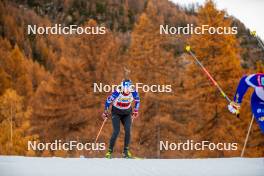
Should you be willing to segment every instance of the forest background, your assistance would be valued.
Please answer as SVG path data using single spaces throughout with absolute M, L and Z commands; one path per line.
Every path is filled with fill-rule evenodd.
M 93 93 L 93 83 L 118 84 L 124 79 L 123 68 L 128 68 L 131 72 L 129 76 L 134 83 L 139 82 L 150 85 L 155 84 L 171 84 L 173 92 L 169 93 L 151 93 L 139 92 L 141 99 L 140 117 L 133 125 L 131 149 L 136 156 L 156 158 L 239 157 L 251 117 L 250 104 L 250 93 L 246 94 L 243 102 L 241 115 L 239 119 L 227 111 L 227 103 L 192 59 L 183 49 L 189 43 L 197 56 L 230 97 L 234 95 L 239 80 L 243 75 L 258 72 L 263 72 L 263 54 L 255 38 L 250 35 L 250 31 L 239 20 L 223 11 L 217 9 L 213 1 L 207 1 L 202 7 L 194 4 L 183 7 L 166 0 L 39 0 L 2 0 L 0 4 L 0 155 L 52 156 L 77 157 L 83 155 L 90 157 L 98 157 L 103 156 L 105 152 L 74 151 L 27 151 L 27 143 L 30 139 L 45 142 L 51 142 L 59 139 L 64 141 L 75 140 L 82 142 L 94 140 L 102 121 L 100 117 L 104 107 L 104 102 L 109 93 Z M 238 151 L 158 151 L 159 140 L 173 142 L 184 141 L 189 139 L 196 141 L 208 140 L 212 142 L 236 142 L 240 145 Z M 40 26 L 51 26 L 56 23 L 65 25 L 76 24 L 80 26 L 104 26 L 108 29 L 106 35 L 27 35 L 26 29 L 28 24 Z M 173 26 L 184 26 L 188 24 L 218 26 L 238 26 L 238 35 L 159 35 L 159 26 L 163 24 Z M 257 124 L 254 123 L 245 156 L 252 157 L 264 157 L 264 138 Z M 104 128 L 99 141 L 108 143 L 112 128 L 109 120 Z M 122 153 L 122 132 L 116 146 L 116 153 Z

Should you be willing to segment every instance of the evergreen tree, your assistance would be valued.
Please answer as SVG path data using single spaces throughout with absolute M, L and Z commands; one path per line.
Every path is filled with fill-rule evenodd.
M 137 22 L 131 35 L 131 43 L 129 47 L 128 54 L 125 58 L 126 59 L 123 63 L 129 66 L 129 68 L 132 72 L 130 76 L 134 83 L 143 83 L 149 85 L 155 84 L 158 85 L 162 85 L 171 84 L 172 77 L 171 76 L 173 72 L 175 64 L 171 53 L 167 52 L 163 47 L 163 44 L 167 41 L 165 37 L 159 33 L 159 25 L 164 24 L 163 16 L 159 15 L 157 7 L 153 1 L 148 1 L 148 3 L 145 12 L 140 15 L 138 22 Z M 149 149 L 145 156 L 159 157 L 159 146 L 158 146 L 160 138 L 160 120 L 166 112 L 161 110 L 166 107 L 164 100 L 169 98 L 169 96 L 165 96 L 166 93 L 154 93 L 150 91 L 145 93 L 140 90 L 139 91 L 142 100 L 140 113 L 142 118 L 141 119 L 145 123 L 140 123 L 136 128 L 134 137 L 135 141 L 139 141 L 140 144 Z M 136 143 L 132 145 L 136 148 L 142 148 Z
M 32 104 L 33 108 L 32 123 L 33 131 L 40 135 L 41 138 L 45 140 L 66 139 L 74 138 L 77 133 L 83 128 L 87 125 L 89 116 L 92 112 L 88 109 L 94 105 L 91 100 L 92 98 L 89 93 L 88 84 L 87 80 L 90 76 L 84 72 L 83 63 L 78 60 L 74 60 L 66 59 L 62 58 L 56 67 L 52 75 L 48 81 L 43 81 L 37 91 Z
M 32 111 L 29 106 L 26 110 L 23 104 L 23 98 L 17 94 L 15 90 L 11 89 L 7 89 L 4 94 L 0 98 L 0 145 L 1 151 L 0 149 L 0 154 L 25 155 L 28 153 L 27 142 L 30 140 L 36 140 L 38 136 L 32 136 L 28 135 L 28 131 L 30 127 L 29 120 Z
M 17 45 L 12 49 L 12 48 L 8 41 L 0 39 L 1 46 L 0 47 L 0 65 L 2 76 L 3 86 L 10 87 L 16 90 L 18 94 L 24 96 L 29 97 L 32 93 L 32 87 L 26 67 L 25 60 L 26 62 L 26 58 L 21 51 Z
M 236 134 L 239 133 L 237 128 L 234 124 L 236 123 L 235 118 L 237 117 L 232 116 L 227 110 L 227 102 L 221 95 L 219 91 L 210 81 L 200 68 L 194 62 L 191 57 L 190 60 L 193 64 L 189 66 L 188 71 L 189 73 L 186 79 L 185 85 L 188 89 L 188 96 L 192 97 L 191 102 L 192 111 L 189 115 L 189 119 L 196 122 L 194 128 L 194 134 L 199 135 L 201 139 L 211 140 L 215 142 L 240 140 Z M 196 55 L 216 80 L 223 89 L 231 98 L 236 88 L 236 84 L 241 75 L 240 56 L 240 50 L 235 35 L 223 35 L 207 33 L 203 35 L 195 35 L 191 37 L 190 43 Z M 211 1 L 207 1 L 204 6 L 199 9 L 198 14 L 198 25 L 208 24 L 209 26 L 216 27 L 231 27 L 232 20 L 226 16 L 226 12 L 217 10 L 214 3 Z M 209 156 L 225 156 L 229 153 L 221 152 L 209 152 Z M 207 156 L 209 151 L 204 151 Z
M 138 22 L 135 26 L 131 36 L 131 43 L 129 49 L 129 56 L 128 63 L 133 71 L 133 78 L 138 81 L 145 82 L 153 82 L 151 83 L 157 82 L 162 83 L 166 80 L 166 76 L 170 70 L 164 70 L 164 67 L 169 66 L 172 60 L 171 55 L 163 50 L 162 45 L 164 42 L 164 36 L 159 34 L 159 25 L 163 24 L 163 17 L 158 14 L 157 8 L 152 1 L 149 1 L 146 10 L 139 18 Z

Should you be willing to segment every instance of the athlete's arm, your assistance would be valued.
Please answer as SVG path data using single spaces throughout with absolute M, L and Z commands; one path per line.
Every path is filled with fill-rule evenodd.
M 138 111 L 140 106 L 140 99 L 139 95 L 137 91 L 136 91 L 132 92 L 132 93 L 135 103 L 134 111 Z
M 236 93 L 234 97 L 234 102 L 238 103 L 239 105 L 242 101 L 244 96 L 247 91 L 247 90 L 249 87 L 253 87 L 253 88 L 257 87 L 258 83 L 257 79 L 257 75 L 255 74 L 254 74 L 247 76 L 243 76 L 240 81 L 236 91 Z
M 111 103 L 119 96 L 120 92 L 119 93 L 116 89 L 110 96 L 109 95 L 105 103 L 105 110 L 108 110 Z

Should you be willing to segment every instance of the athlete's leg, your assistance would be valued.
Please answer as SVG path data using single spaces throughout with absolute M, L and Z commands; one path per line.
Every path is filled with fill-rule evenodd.
M 119 115 L 116 114 L 112 114 L 112 120 L 113 132 L 110 140 L 110 144 L 109 148 L 112 152 L 115 144 L 115 143 L 120 131 L 120 119 Z
M 121 121 L 124 127 L 125 134 L 124 145 L 124 151 L 127 150 L 128 150 L 130 141 L 130 137 L 131 121 L 131 114 L 127 115 L 126 115 L 121 118 Z

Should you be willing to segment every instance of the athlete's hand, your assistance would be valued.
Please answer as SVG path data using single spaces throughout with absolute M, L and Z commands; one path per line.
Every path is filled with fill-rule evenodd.
M 139 115 L 137 110 L 134 110 L 132 114 L 132 120 L 137 119 Z
M 102 117 L 105 121 L 105 119 L 108 119 L 109 115 L 109 114 L 108 110 L 104 110 L 103 115 L 102 113 Z
M 238 116 L 239 116 L 240 110 L 240 104 L 237 103 L 232 101 L 228 106 L 228 110 L 232 113 L 237 115 Z

